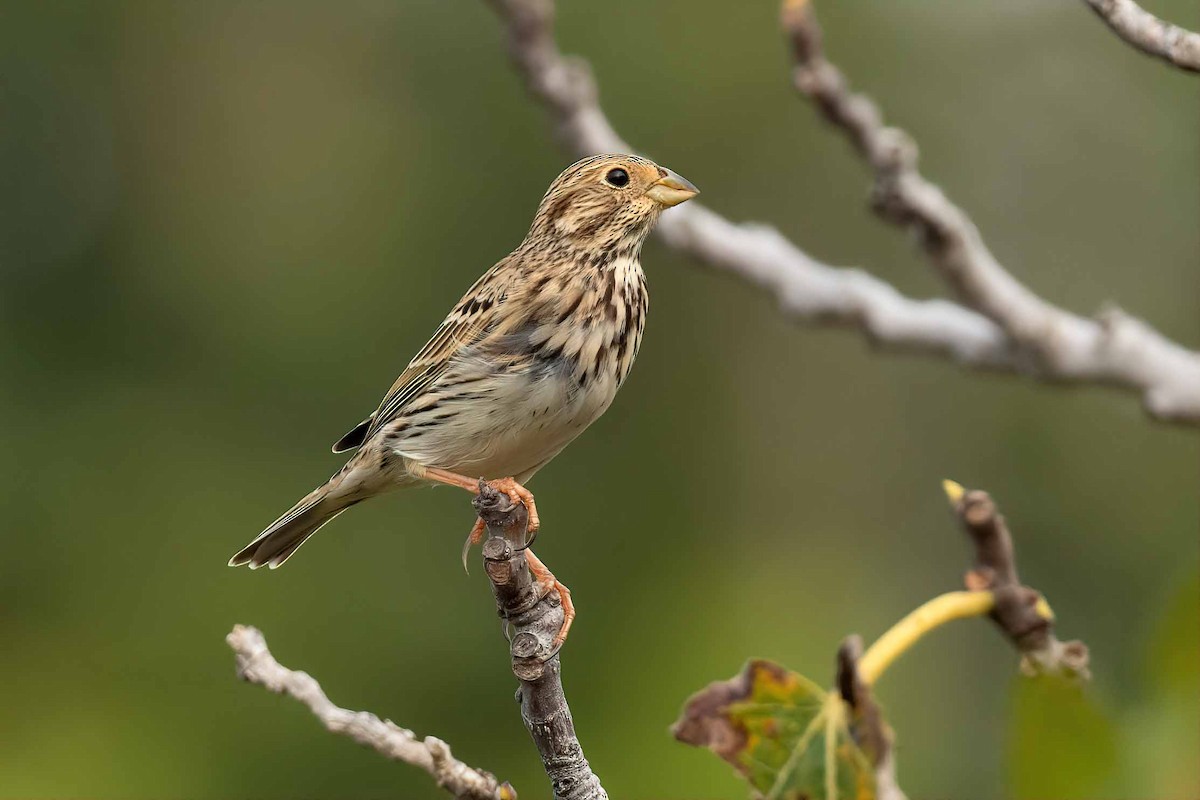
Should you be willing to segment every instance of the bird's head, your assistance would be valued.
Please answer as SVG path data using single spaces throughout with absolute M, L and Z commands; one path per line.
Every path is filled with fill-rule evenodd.
M 698 194 L 698 189 L 687 180 L 647 159 L 632 155 L 606 154 L 583 159 L 570 166 L 557 177 L 543 198 L 530 235 L 542 234 L 570 241 L 573 245 L 587 249 L 612 245 L 621 240 L 635 239 L 640 243 L 664 209 L 680 204 Z

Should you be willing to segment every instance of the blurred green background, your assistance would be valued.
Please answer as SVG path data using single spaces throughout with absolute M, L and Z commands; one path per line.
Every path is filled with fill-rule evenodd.
M 8 2 L 0 10 L 0 444 L 4 456 L 0 614 L 0 795 L 8 797 L 442 797 L 426 776 L 326 733 L 298 705 L 237 682 L 223 636 L 235 622 L 259 625 L 283 663 L 318 675 L 332 698 L 448 740 L 460 757 L 509 779 L 528 799 L 550 795 L 511 698 L 514 683 L 484 577 L 462 575 L 457 552 L 472 519 L 466 497 L 446 489 L 389 496 L 345 514 L 278 573 L 227 569 L 226 558 L 341 463 L 327 446 L 364 416 L 464 288 L 520 240 L 545 186 L 569 160 L 508 67 L 499 25 L 482 2 Z M 898 736 L 899 779 L 913 798 L 1193 798 L 1200 796 L 1197 433 L 1147 421 L 1132 396 L 965 372 L 947 363 L 871 352 L 856 334 L 794 327 L 756 290 L 682 260 L 652 240 L 643 254 L 654 304 L 639 364 L 612 410 L 533 483 L 545 524 L 538 553 L 572 589 L 581 614 L 563 658 L 567 689 L 585 749 L 613 798 L 740 798 L 746 792 L 726 764 L 672 740 L 666 730 L 689 693 L 763 655 L 826 682 L 840 638 L 857 630 L 870 640 L 922 600 L 957 586 L 969 554 L 938 487 L 943 476 L 992 491 L 1015 529 L 1023 577 L 1052 600 L 1063 635 L 1091 645 L 1096 680 L 1079 696 L 1014 679 L 1016 655 L 986 623 L 960 623 L 933 636 L 895 666 L 877 688 Z M 1187 346 L 1200 347 L 1200 110 L 1195 79 L 1134 53 L 1075 1 L 916 2 L 821 4 L 830 55 L 921 143 L 924 169 L 972 214 L 1000 259 L 1044 297 L 1086 314 L 1113 300 Z M 865 267 L 917 297 L 942 291 L 905 235 L 870 216 L 864 168 L 792 91 L 774 3 L 615 0 L 562 4 L 561 45 L 592 59 L 613 124 L 633 143 L 702 186 L 705 202 L 733 219 L 769 221 L 822 260 Z M 1195 3 L 1161 0 L 1149 8 L 1195 28 Z

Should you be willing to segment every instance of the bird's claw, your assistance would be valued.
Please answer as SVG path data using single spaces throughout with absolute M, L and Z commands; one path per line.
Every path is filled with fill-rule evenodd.
M 461 555 L 464 571 L 469 575 L 468 557 L 471 547 L 482 542 L 486 531 L 486 527 L 482 518 L 477 518 L 475 524 L 464 542 Z

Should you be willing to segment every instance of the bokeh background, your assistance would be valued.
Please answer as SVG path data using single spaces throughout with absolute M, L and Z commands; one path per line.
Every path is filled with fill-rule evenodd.
M 227 569 L 226 558 L 340 463 L 327 446 L 364 416 L 465 287 L 520 240 L 545 186 L 569 160 L 507 65 L 499 24 L 481 1 L 8 3 L 0 14 L 0 487 L 0 795 L 7 797 L 441 797 L 426 776 L 326 733 L 298 705 L 237 682 L 223 636 L 235 622 L 261 626 L 282 662 L 317 675 L 335 701 L 447 739 L 462 758 L 500 774 L 531 799 L 550 794 L 511 699 L 514 683 L 484 577 L 460 569 L 458 547 L 472 520 L 466 497 L 445 489 L 390 496 L 347 513 L 277 573 Z M 1064 635 L 1092 646 L 1095 683 L 1077 694 L 1015 679 L 1016 655 L 986 623 L 962 623 L 938 632 L 895 666 L 877 688 L 898 736 L 900 781 L 917 798 L 1194 798 L 1200 795 L 1197 433 L 1147 421 L 1132 396 L 965 372 L 947 363 L 872 352 L 855 333 L 795 327 L 759 292 L 683 260 L 652 240 L 644 255 L 654 304 L 639 364 L 612 410 L 534 482 L 545 524 L 538 552 L 572 589 L 581 613 L 564 656 L 565 682 L 586 751 L 614 798 L 742 798 L 746 790 L 725 763 L 674 742 L 666 731 L 688 694 L 761 655 L 827 682 L 843 635 L 875 636 L 922 600 L 957 586 L 969 553 L 938 488 L 943 476 L 992 491 L 1015 529 L 1023 577 L 1050 597 Z M 1073 0 L 972 3 L 822 3 L 830 55 L 921 142 L 924 170 L 972 213 L 1001 260 L 1043 296 L 1086 314 L 1114 300 L 1187 346 L 1200 348 L 1200 106 L 1195 79 L 1136 54 Z M 633 143 L 702 186 L 705 202 L 734 219 L 769 221 L 822 260 L 866 267 L 914 296 L 942 291 L 906 236 L 870 216 L 864 168 L 792 91 L 774 3 L 615 0 L 562 4 L 562 47 L 592 59 L 612 121 Z M 1150 9 L 1196 28 L 1195 3 L 1160 0 Z

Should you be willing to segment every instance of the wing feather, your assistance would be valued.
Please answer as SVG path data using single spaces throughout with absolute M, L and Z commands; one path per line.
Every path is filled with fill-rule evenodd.
M 497 310 L 507 298 L 506 290 L 510 282 L 510 271 L 505 269 L 506 258 L 486 273 L 471 287 L 441 324 L 432 337 L 410 362 L 384 397 L 358 443 L 364 442 L 403 412 L 406 406 L 419 397 L 443 375 L 454 356 L 464 348 L 476 343 L 486 336 L 498 316 Z M 339 444 L 352 437 L 348 433 Z

